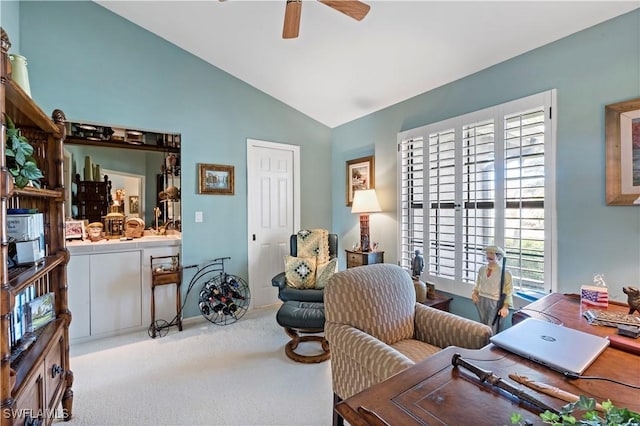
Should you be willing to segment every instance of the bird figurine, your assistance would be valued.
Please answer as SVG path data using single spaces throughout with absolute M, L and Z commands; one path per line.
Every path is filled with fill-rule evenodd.
M 640 315 L 640 290 L 637 288 L 628 286 L 630 287 L 623 287 L 623 292 L 628 295 L 629 314 L 633 314 L 636 310 Z

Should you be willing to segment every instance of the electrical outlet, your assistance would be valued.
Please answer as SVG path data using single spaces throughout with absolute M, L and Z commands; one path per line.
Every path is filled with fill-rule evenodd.
M 200 223 L 203 222 L 203 212 L 201 211 L 196 211 L 195 214 L 195 221 L 196 223 Z

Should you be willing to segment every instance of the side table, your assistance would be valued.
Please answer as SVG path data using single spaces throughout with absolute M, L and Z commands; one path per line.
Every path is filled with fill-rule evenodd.
M 163 285 L 176 284 L 176 321 L 179 331 L 182 331 L 181 295 L 182 267 L 180 264 L 180 254 L 175 255 L 163 256 L 151 256 L 151 307 L 151 324 L 149 328 L 150 337 L 155 338 L 156 333 L 167 327 L 156 322 L 155 313 L 155 287 Z M 174 325 L 173 321 L 166 326 Z
M 365 252 L 359 251 L 345 250 L 346 254 L 347 262 L 347 269 L 354 267 L 375 264 L 380 263 L 384 263 L 384 251 L 375 251 Z
M 434 298 L 427 298 L 422 304 L 426 306 L 432 307 L 443 311 L 450 312 L 450 303 L 453 298 L 444 296 L 436 291 Z

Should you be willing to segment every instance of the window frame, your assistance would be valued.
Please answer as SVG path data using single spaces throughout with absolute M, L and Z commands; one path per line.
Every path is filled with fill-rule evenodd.
M 495 229 L 495 244 L 504 246 L 505 214 L 504 142 L 505 138 L 504 125 L 506 116 L 516 113 L 521 113 L 537 107 L 544 107 L 544 279 L 542 291 L 547 292 L 557 291 L 557 247 L 556 192 L 556 142 L 557 126 L 556 89 L 547 91 L 444 120 L 398 133 L 398 245 L 399 251 L 398 262 L 403 267 L 410 266 L 412 252 L 407 259 L 403 242 L 403 218 L 407 214 L 403 200 L 403 185 L 406 179 L 403 168 L 402 158 L 403 144 L 412 139 L 422 139 L 423 143 L 423 234 L 422 245 L 428 248 L 430 223 L 429 218 L 430 201 L 429 196 L 429 135 L 454 127 L 455 134 L 455 201 L 459 206 L 462 202 L 463 126 L 493 119 L 494 133 L 494 158 L 495 166 L 494 189 L 495 193 L 494 204 L 504 206 L 494 211 Z M 455 222 L 455 275 L 452 280 L 429 274 L 428 263 L 429 250 L 423 249 L 426 266 L 420 278 L 435 284 L 439 290 L 470 298 L 473 284 L 462 280 L 462 212 L 456 211 L 454 216 Z

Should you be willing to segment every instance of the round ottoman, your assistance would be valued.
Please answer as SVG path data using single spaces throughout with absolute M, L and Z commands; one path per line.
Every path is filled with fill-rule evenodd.
M 325 320 L 323 303 L 292 301 L 286 301 L 280 308 L 277 313 L 276 318 L 278 324 L 284 327 L 285 331 L 292 339 L 285 347 L 285 352 L 288 357 L 296 362 L 307 363 L 317 363 L 325 361 L 330 357 L 329 345 L 324 336 L 300 336 L 300 333 L 323 333 Z M 321 343 L 323 352 L 316 355 L 302 355 L 295 352 L 300 342 L 307 342 L 310 341 L 316 341 Z

